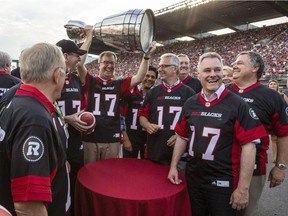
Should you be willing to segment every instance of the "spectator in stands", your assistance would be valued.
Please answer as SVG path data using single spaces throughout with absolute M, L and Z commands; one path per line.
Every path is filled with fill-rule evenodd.
M 114 75 L 114 69 L 117 62 L 117 58 L 116 54 L 110 51 L 104 51 L 99 56 L 99 76 L 93 77 L 86 72 L 86 76 L 84 76 L 85 82 L 84 91 L 87 96 L 87 106 L 86 110 L 92 112 L 96 118 L 96 126 L 95 131 L 88 135 L 83 135 L 84 151 L 84 163 L 88 163 L 99 160 L 118 157 L 120 149 L 120 99 L 131 94 L 130 90 L 140 83 L 141 83 L 145 76 L 149 66 L 149 60 L 156 47 L 156 42 L 151 43 L 151 51 L 144 54 L 140 67 L 133 67 L 135 68 L 139 68 L 137 74 L 133 76 L 130 76 L 124 79 L 113 79 Z
M 90 62 L 85 64 L 85 66 L 87 70 L 88 73 L 93 76 L 96 77 L 98 74 L 97 66 L 98 66 L 97 60 L 94 60 Z
M 273 79 L 271 80 L 269 80 L 267 84 L 267 87 L 271 89 L 273 89 L 278 92 L 280 93 L 279 90 L 279 84 L 277 80 Z
M 222 81 L 225 85 L 233 83 L 233 68 L 226 65 L 224 66 L 223 67 L 223 77 Z
M 279 185 L 284 181 L 286 165 L 288 162 L 288 125 L 285 102 L 279 93 L 274 90 L 268 88 L 260 83 L 259 80 L 263 73 L 265 67 L 263 58 L 260 54 L 252 51 L 245 51 L 238 54 L 235 62 L 233 65 L 233 73 L 234 83 L 227 88 L 244 99 L 250 106 L 254 110 L 267 131 L 269 133 L 273 132 L 277 137 L 277 149 L 278 147 L 276 162 L 275 166 L 271 170 L 269 174 L 270 187 L 274 187 Z M 266 152 L 268 148 L 269 140 L 262 140 L 261 145 L 256 145 L 257 149 L 257 154 L 254 175 L 251 182 L 250 191 L 249 189 L 250 198 L 248 207 L 244 209 L 241 215 L 250 216 L 258 215 L 258 207 L 259 201 L 266 179 L 266 170 L 267 154 Z
M 231 65 L 234 55 L 244 50 L 253 50 L 258 52 L 263 55 L 263 57 L 267 63 L 267 71 L 264 76 L 274 77 L 279 76 L 281 77 L 286 75 L 288 71 L 288 50 L 287 46 L 288 36 L 288 23 L 266 27 L 264 28 L 252 29 L 224 35 L 209 37 L 187 42 L 182 42 L 172 43 L 158 48 L 154 56 L 160 56 L 168 51 L 172 53 L 184 53 L 189 56 L 192 70 L 191 77 L 197 78 L 197 64 L 199 53 L 194 50 L 200 50 L 204 52 L 211 49 L 219 53 L 223 58 L 224 65 Z M 134 54 L 119 54 L 119 63 L 116 67 L 117 72 L 124 77 L 126 77 L 133 72 L 130 67 L 132 64 L 132 67 L 136 66 L 140 63 L 141 58 Z M 153 58 L 152 57 L 151 62 L 152 66 L 157 66 L 158 60 Z
M 123 102 L 125 107 L 123 108 L 124 112 L 123 116 L 125 116 L 126 130 L 122 132 L 123 136 L 123 158 L 137 158 L 140 152 L 140 158 L 144 158 L 144 155 L 147 135 L 147 131 L 143 130 L 143 129 L 139 122 L 139 118 L 137 115 L 140 108 L 146 95 L 150 89 L 154 87 L 156 79 L 158 78 L 158 72 L 156 68 L 150 65 L 149 68 L 141 84 L 135 86 L 132 92 L 131 96 L 124 98 Z
M 227 90 L 222 82 L 223 73 L 222 70 L 223 66 L 222 59 L 217 53 L 209 52 L 200 56 L 198 65 L 199 76 L 203 89 L 199 94 L 193 96 L 184 104 L 180 119 L 175 129 L 177 136 L 168 178 L 174 184 L 178 184 L 182 182 L 178 177 L 177 164 L 183 153 L 186 149 L 189 142 L 189 152 L 191 159 L 187 162 L 186 173 L 187 185 L 189 193 L 192 211 L 192 215 L 199 216 L 215 215 L 236 216 L 236 211 L 244 208 L 248 205 L 249 195 L 249 187 L 253 172 L 256 152 L 255 144 L 259 143 L 260 138 L 268 135 L 256 116 L 249 115 L 249 106 L 239 97 Z
M 6 92 L 13 86 L 19 83 L 20 83 L 20 79 L 19 79 L 15 77 L 10 74 L 11 70 L 12 59 L 8 53 L 1 51 L 0 52 L 0 100 L 2 96 L 5 92 Z
M 201 91 L 202 87 L 200 82 L 199 79 L 191 77 L 190 74 L 191 67 L 189 58 L 187 55 L 183 54 L 178 54 L 180 55 L 177 55 L 180 61 L 180 67 L 179 78 L 182 83 L 188 86 L 194 90 L 197 93 Z
M 181 82 L 178 77 L 180 69 L 180 60 L 175 54 L 169 53 L 161 55 L 158 69 L 159 77 L 162 82 L 162 84 L 151 89 L 146 96 L 142 106 L 138 113 L 141 126 L 148 132 L 147 143 L 147 159 L 154 161 L 161 164 L 170 164 L 176 136 L 174 130 L 176 124 L 180 116 L 181 110 L 184 103 L 188 98 L 195 94 L 195 91 Z

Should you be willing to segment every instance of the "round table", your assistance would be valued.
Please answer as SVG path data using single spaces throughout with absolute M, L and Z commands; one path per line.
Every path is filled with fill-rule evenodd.
M 80 216 L 130 216 L 183 216 L 187 216 L 191 215 L 191 211 L 188 194 L 184 177 L 180 172 L 180 178 L 184 181 L 179 185 L 175 185 L 169 182 L 167 178 L 170 166 L 160 165 L 150 161 L 141 159 L 123 158 L 118 159 L 112 159 L 97 161 L 89 164 L 85 166 L 79 171 L 76 185 L 75 204 L 75 215 Z

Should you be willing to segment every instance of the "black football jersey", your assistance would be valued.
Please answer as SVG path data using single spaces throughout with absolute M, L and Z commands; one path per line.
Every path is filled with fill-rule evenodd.
M 144 99 L 142 88 L 138 85 L 139 86 L 135 86 L 131 94 L 131 96 L 125 97 L 124 101 L 125 107 L 125 115 L 126 131 L 129 138 L 131 142 L 133 149 L 139 149 L 139 147 L 144 145 L 146 142 L 147 137 L 147 133 L 146 130 L 144 130 L 140 124 L 138 114 L 139 109 L 140 109 Z
M 201 91 L 202 87 L 200 80 L 197 79 L 192 77 L 189 75 L 181 82 L 184 84 L 190 87 L 191 88 L 197 93 Z
M 231 193 L 237 186 L 239 178 L 241 150 L 241 146 L 255 140 L 268 136 L 264 128 L 261 124 L 254 112 L 242 99 L 225 89 L 219 98 L 211 102 L 206 102 L 200 93 L 192 97 L 184 104 L 182 112 L 182 119 L 180 119 L 176 127 L 175 132 L 182 137 L 188 140 L 189 148 L 188 152 L 191 157 L 187 165 L 187 170 L 189 170 L 189 179 L 197 185 L 208 189 Z
M 67 215 L 69 211 L 71 199 L 70 200 L 68 170 L 66 166 L 66 142 L 67 138 L 63 128 L 63 124 L 52 103 L 38 90 L 30 86 L 22 84 L 16 92 L 15 96 L 3 112 L 0 119 L 1 134 L 0 151 L 0 192 L 0 203 L 15 215 L 13 202 L 17 202 L 36 201 L 48 203 L 48 214 L 57 216 L 60 215 Z
M 90 75 L 87 75 L 86 80 L 85 87 L 84 85 L 85 98 L 87 98 L 87 106 L 86 111 L 92 112 L 96 119 L 96 126 L 94 132 L 90 134 L 83 136 L 83 140 L 88 142 L 101 143 L 109 143 L 120 142 L 120 99 L 130 94 L 130 87 L 132 76 L 125 79 L 111 80 L 105 81 L 98 77 L 94 77 Z
M 180 83 L 171 89 L 166 88 L 163 84 L 157 86 L 150 90 L 145 97 L 143 105 L 139 111 L 139 116 L 143 116 L 147 118 L 150 123 L 154 123 L 162 128 L 156 133 L 152 135 L 148 134 L 147 139 L 147 159 L 158 162 L 164 164 L 170 164 L 172 157 L 173 148 L 168 146 L 167 147 L 167 142 L 170 137 L 175 134 L 174 130 L 177 122 L 178 122 L 183 105 L 188 98 L 195 94 L 195 91 L 190 88 L 182 83 Z
M 1 72 L 0 70 L 0 100 L 4 93 L 5 93 L 13 86 L 21 82 L 20 79 L 17 78 L 5 72 Z
M 82 109 L 84 108 L 83 105 L 84 94 L 82 89 L 82 85 L 80 80 L 78 76 L 70 73 L 66 79 L 61 93 L 61 98 L 57 101 L 59 108 L 60 106 L 61 111 L 64 116 L 69 115 L 71 115 L 78 112 Z M 67 156 L 68 160 L 80 157 L 83 155 L 83 150 L 81 133 L 74 128 L 73 126 L 69 125 L 68 126 L 69 137 L 68 141 Z
M 238 95 L 253 109 L 259 118 L 261 122 L 265 128 L 269 133 L 273 132 L 277 136 L 288 136 L 288 123 L 287 114 L 288 109 L 286 104 L 283 98 L 278 92 L 263 85 L 259 81 L 253 85 L 243 90 L 240 90 L 235 83 L 228 86 L 229 90 Z M 266 172 L 267 155 L 266 152 L 268 148 L 269 142 L 265 140 L 265 142 L 262 142 L 262 145 L 257 145 L 257 152 L 256 165 L 254 175 L 264 175 Z

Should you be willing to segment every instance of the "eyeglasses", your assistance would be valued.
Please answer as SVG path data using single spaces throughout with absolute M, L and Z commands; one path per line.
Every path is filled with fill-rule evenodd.
M 163 65 L 159 65 L 157 69 L 158 70 L 161 68 L 162 69 L 173 66 L 177 67 L 175 66 L 177 65 L 167 64 L 161 64 Z
M 110 63 L 113 67 L 116 63 L 113 61 L 103 61 L 99 63 L 102 63 L 106 66 L 108 66 Z

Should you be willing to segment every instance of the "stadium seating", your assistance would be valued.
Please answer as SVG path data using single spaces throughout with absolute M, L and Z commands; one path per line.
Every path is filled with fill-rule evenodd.
M 178 42 L 169 44 L 162 47 L 158 47 L 156 52 L 151 59 L 151 64 L 157 66 L 160 55 L 169 52 L 177 54 L 182 53 L 187 54 L 190 58 L 192 70 L 196 70 L 198 58 L 203 53 L 209 51 L 214 51 L 219 53 L 223 58 L 225 64 L 231 65 L 238 52 L 250 50 L 259 52 L 264 58 L 266 62 L 266 72 L 261 79 L 264 82 L 272 78 L 281 81 L 283 85 L 285 79 L 285 87 L 288 70 L 288 23 L 278 25 L 253 29 L 219 36 L 215 36 L 186 42 Z M 120 53 L 118 56 L 118 63 L 116 67 L 115 74 L 116 77 L 125 77 L 136 73 L 141 61 L 142 55 L 141 53 L 137 54 L 133 53 Z M 92 67 L 91 71 L 96 75 L 98 66 L 96 64 L 96 69 Z

